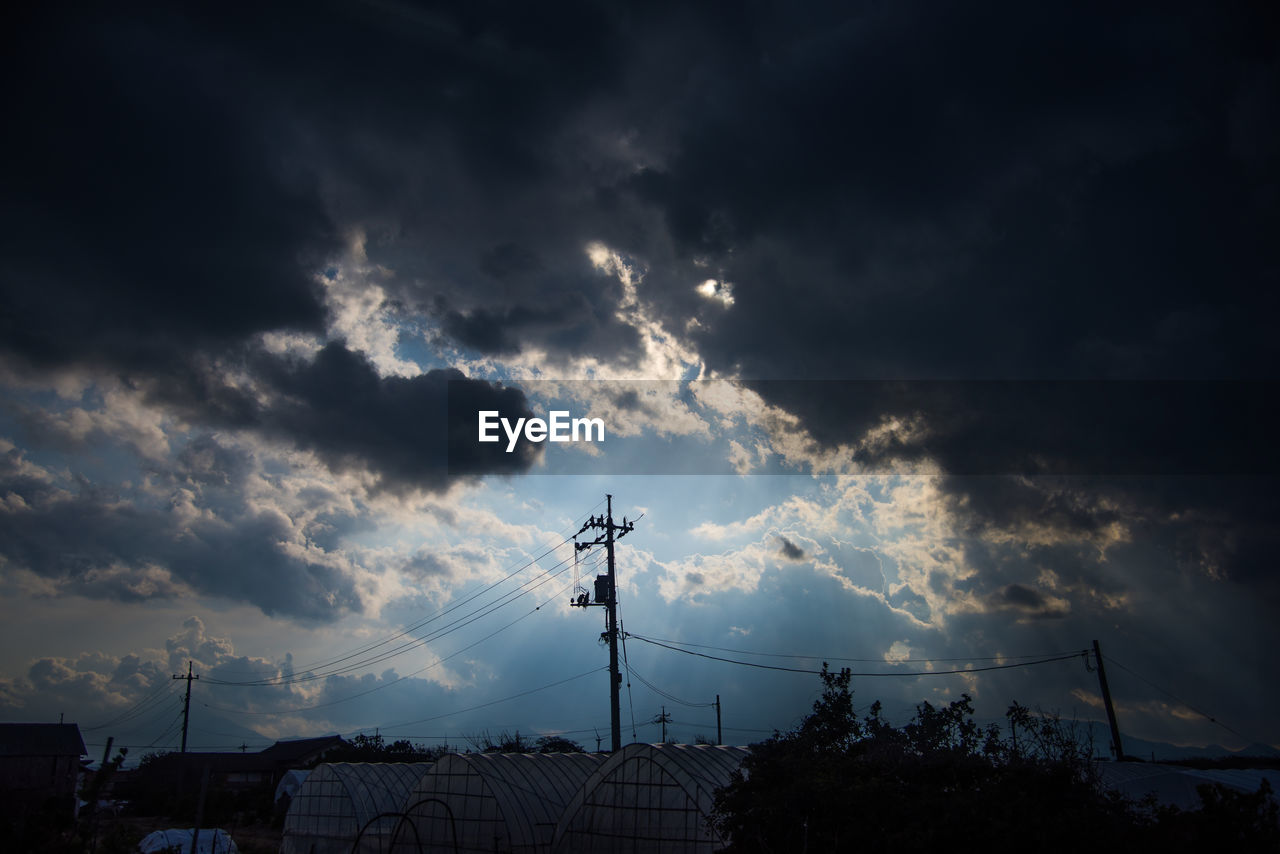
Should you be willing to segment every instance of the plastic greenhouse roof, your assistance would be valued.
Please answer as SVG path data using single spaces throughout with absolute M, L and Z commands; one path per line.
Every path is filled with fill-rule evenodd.
M 275 790 L 273 801 L 279 802 L 286 793 L 291 799 L 296 797 L 304 782 L 311 775 L 311 770 L 297 769 L 286 771 L 281 778 Z
M 711 842 L 683 838 L 689 829 L 681 824 L 694 811 L 702 820 L 711 812 L 715 790 L 729 783 L 731 776 L 749 753 L 748 748 L 728 746 L 660 744 L 633 744 L 612 755 L 593 773 L 565 809 L 556 831 L 555 847 L 570 847 L 566 839 L 570 834 L 592 836 L 591 823 L 584 814 L 590 811 L 609 811 L 610 805 L 593 802 L 593 795 L 611 783 L 630 793 L 625 808 L 642 811 L 653 811 L 652 795 L 644 791 L 653 780 L 644 774 L 655 770 L 678 786 L 686 803 L 679 807 L 665 800 L 657 810 L 673 813 L 671 821 L 659 821 L 670 843 Z M 590 848 L 604 850 L 605 840 L 590 843 Z M 625 847 L 636 840 L 619 840 Z M 605 817 L 604 825 L 617 824 Z M 661 840 L 649 839 L 651 843 L 663 844 Z M 675 813 L 681 814 L 678 822 Z
M 315 767 L 294 798 L 285 822 L 283 851 L 303 839 L 347 840 L 347 849 L 360 830 L 382 813 L 399 813 L 403 808 L 406 797 L 418 780 L 431 769 L 433 763 L 326 763 Z M 385 820 L 365 833 L 387 834 L 395 824 Z
M 452 754 L 442 757 L 428 774 L 420 779 L 405 802 L 405 811 L 418 827 L 424 846 L 430 839 L 454 832 L 437 825 L 431 833 L 435 819 L 422 815 L 430 810 L 425 801 L 443 801 L 455 819 L 459 850 L 490 850 L 495 835 L 505 835 L 505 850 L 547 850 L 562 811 L 605 758 L 602 754 L 558 753 L 553 754 Z M 408 844 L 413 835 L 399 828 L 396 842 Z M 485 810 L 476 799 L 492 799 L 493 806 Z
M 1244 792 L 1256 792 L 1264 778 L 1270 781 L 1273 791 L 1280 791 L 1280 771 L 1247 769 L 1233 770 L 1206 770 L 1174 765 L 1125 761 L 1127 762 L 1101 762 L 1096 765 L 1103 785 L 1131 798 L 1138 799 L 1153 794 L 1158 804 L 1178 807 L 1185 810 L 1198 810 L 1202 804 L 1196 787 L 1204 784 L 1219 783 Z
M 196 836 L 195 854 L 239 854 L 239 850 L 231 836 L 224 829 L 201 828 L 197 837 L 195 828 L 185 829 L 173 828 L 153 831 L 144 837 L 138 844 L 137 850 L 143 854 L 164 854 L 177 850 L 187 854 L 192 854 L 192 836 Z

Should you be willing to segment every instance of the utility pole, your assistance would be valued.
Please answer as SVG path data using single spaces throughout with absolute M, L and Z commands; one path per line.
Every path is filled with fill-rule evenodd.
M 187 748 L 189 715 L 189 711 L 191 695 L 191 682 L 200 678 L 198 675 L 192 675 L 192 663 L 189 659 L 188 674 L 185 676 L 175 674 L 172 678 L 175 680 L 185 679 L 187 683 L 184 702 L 181 753 L 185 754 Z
M 1100 686 L 1109 722 L 1112 740 L 1112 747 L 1116 761 L 1122 761 L 1124 757 L 1121 740 L 1114 708 L 1105 673 L 1103 661 L 1098 641 L 1094 639 L 1093 644 L 1093 651 L 1096 662 Z
M 660 723 L 662 727 L 662 743 L 666 744 L 666 725 L 672 721 L 670 715 L 665 712 L 665 705 L 660 708 L 662 708 L 661 714 L 654 719 L 654 723 Z
M 723 745 L 721 723 L 721 710 L 720 695 L 717 694 L 715 703 L 717 719 L 717 745 Z
M 570 601 L 570 606 L 585 607 L 592 605 L 603 606 L 606 610 L 606 630 L 602 635 L 609 645 L 610 703 L 612 738 L 611 750 L 617 753 L 621 748 L 620 698 L 621 675 L 618 662 L 618 649 L 619 637 L 617 615 L 617 593 L 614 542 L 634 529 L 634 523 L 629 523 L 624 516 L 621 524 L 615 524 L 612 515 L 612 495 L 607 493 L 607 514 L 601 517 L 591 517 L 575 535 L 575 551 L 583 551 L 602 544 L 607 547 L 607 574 L 596 578 L 595 587 L 595 601 L 588 601 L 585 593 Z M 576 537 L 590 529 L 602 532 L 592 542 L 578 543 Z
M 196 811 L 195 824 L 192 835 L 191 852 L 199 851 L 198 843 L 201 826 L 203 822 L 206 797 L 211 770 L 210 766 L 205 765 L 202 772 L 200 793 L 198 798 Z M 217 839 L 215 832 L 214 841 L 215 847 Z

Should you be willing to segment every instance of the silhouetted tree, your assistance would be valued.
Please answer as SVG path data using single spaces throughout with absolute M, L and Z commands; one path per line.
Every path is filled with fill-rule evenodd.
M 353 737 L 346 743 L 330 751 L 321 759 L 316 760 L 316 764 L 323 762 L 423 762 L 434 761 L 451 750 L 447 745 L 429 747 L 402 739 L 387 743 L 381 735 L 368 736 L 362 733 Z
M 923 702 L 910 722 L 899 729 L 885 720 L 878 702 L 860 722 L 853 709 L 849 670 L 832 673 L 823 665 L 823 693 L 799 727 L 755 745 L 730 784 L 717 793 L 712 822 L 721 835 L 731 840 L 731 851 L 834 851 L 862 849 L 905 851 L 961 847 L 997 851 L 1076 851 L 1090 845 L 1110 851 L 1133 840 L 1140 829 L 1122 798 L 1101 793 L 1079 764 L 1062 760 L 1062 755 L 1077 756 L 1058 741 L 1064 730 L 1054 721 L 1035 718 L 1018 706 L 1010 714 L 1027 733 L 1016 750 L 1001 737 L 998 726 L 980 727 L 973 720 L 972 700 L 966 695 L 942 708 Z M 1045 743 L 1041 750 L 1032 731 Z
M 1264 779 L 1257 792 L 1243 792 L 1218 784 L 1203 784 L 1197 787 L 1202 807 L 1194 811 L 1183 811 L 1172 808 L 1157 809 L 1152 829 L 1152 846 L 1168 852 L 1200 852 L 1212 850 L 1239 852 L 1280 852 L 1280 811 L 1269 783 Z
M 534 750 L 539 754 L 552 753 L 578 753 L 585 752 L 585 748 L 578 743 L 562 736 L 541 736 L 534 742 Z
M 483 732 L 467 736 L 466 740 L 477 753 L 530 753 L 535 752 L 533 743 L 521 736 L 518 730 L 513 734 L 505 730 L 495 737 L 487 729 Z

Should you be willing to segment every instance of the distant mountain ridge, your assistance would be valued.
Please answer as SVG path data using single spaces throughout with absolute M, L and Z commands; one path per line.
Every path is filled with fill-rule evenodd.
M 1183 759 L 1204 759 L 1256 757 L 1272 759 L 1280 758 L 1280 749 L 1274 746 L 1256 742 L 1237 750 L 1214 744 L 1204 746 L 1188 745 L 1178 745 L 1166 742 L 1146 740 L 1126 733 L 1121 729 L 1121 737 L 1125 754 L 1139 759 L 1156 762 Z M 1092 735 L 1096 755 L 1109 758 L 1110 730 L 1106 721 L 1082 721 L 1081 725 L 1088 728 Z

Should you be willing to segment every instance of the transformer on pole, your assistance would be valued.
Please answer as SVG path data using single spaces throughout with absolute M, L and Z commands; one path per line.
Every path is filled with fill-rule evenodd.
M 617 614 L 617 592 L 614 543 L 634 529 L 634 523 L 629 523 L 624 516 L 621 524 L 615 524 L 612 517 L 612 494 L 606 494 L 607 511 L 604 516 L 589 518 L 575 536 L 575 551 L 583 551 L 597 545 L 605 545 L 607 550 L 607 574 L 597 576 L 594 587 L 594 602 L 585 591 L 575 591 L 575 596 L 569 601 L 572 607 L 603 606 L 606 610 L 606 629 L 602 636 L 609 646 L 610 699 L 611 729 L 612 733 L 611 750 L 615 752 L 621 749 L 620 698 L 621 675 L 618 660 L 618 648 L 619 638 Z M 576 537 L 589 530 L 601 531 L 592 542 L 576 543 Z

